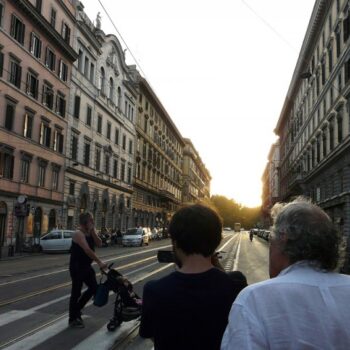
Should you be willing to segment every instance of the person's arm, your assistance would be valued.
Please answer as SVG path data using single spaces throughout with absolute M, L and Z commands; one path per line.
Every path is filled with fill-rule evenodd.
M 141 320 L 139 330 L 139 335 L 143 338 L 150 338 L 153 340 L 155 335 L 154 333 L 153 324 L 154 310 L 152 310 L 152 296 L 149 283 L 146 283 L 144 287 L 142 299 L 142 309 Z
M 100 260 L 95 253 L 89 246 L 87 242 L 84 234 L 80 231 L 76 231 L 74 235 L 73 236 L 73 241 L 79 245 L 83 250 L 86 254 L 88 256 L 98 264 L 98 266 L 102 269 L 104 269 L 108 266 Z
M 102 241 L 96 232 L 95 228 L 92 228 L 90 232 L 91 236 L 92 235 L 94 242 L 97 247 L 101 247 L 102 245 Z
M 267 349 L 269 348 L 263 330 L 262 326 L 257 320 L 255 316 L 242 305 L 234 303 L 229 314 L 229 322 L 224 333 L 221 345 L 221 350 L 241 349 L 252 350 Z

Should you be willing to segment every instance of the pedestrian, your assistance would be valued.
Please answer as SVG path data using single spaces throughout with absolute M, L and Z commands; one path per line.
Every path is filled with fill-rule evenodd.
M 274 225 L 270 239 L 269 260 L 269 271 L 271 279 L 249 286 L 241 292 L 233 304 L 221 346 L 221 350 L 237 349 L 350 349 L 350 305 L 349 301 L 350 289 L 350 276 L 343 275 L 334 271 L 338 264 L 340 239 L 329 217 L 322 209 L 303 198 L 299 198 L 285 205 L 277 203 L 272 210 Z
M 96 274 L 91 265 L 94 260 L 102 270 L 108 266 L 98 258 L 94 251 L 96 246 L 101 247 L 102 243 L 95 230 L 93 218 L 90 213 L 82 213 L 79 217 L 80 228 L 73 233 L 70 260 L 70 273 L 72 281 L 72 285 L 69 309 L 69 325 L 74 328 L 83 328 L 84 324 L 81 315 L 81 311 L 89 300 L 95 295 L 97 288 Z M 83 283 L 87 285 L 87 289 L 82 295 L 81 292 Z
M 180 209 L 172 218 L 169 227 L 169 231 L 172 242 L 175 259 L 178 270 L 156 281 L 150 281 L 144 287 L 142 312 L 140 328 L 141 337 L 154 339 L 154 350 L 168 350 L 177 349 L 186 350 L 212 350 L 219 349 L 222 336 L 225 329 L 230 308 L 233 301 L 237 295 L 247 284 L 243 274 L 228 275 L 223 271 L 215 267 L 217 260 L 215 250 L 220 243 L 222 236 L 222 221 L 215 211 L 203 205 L 197 204 Z

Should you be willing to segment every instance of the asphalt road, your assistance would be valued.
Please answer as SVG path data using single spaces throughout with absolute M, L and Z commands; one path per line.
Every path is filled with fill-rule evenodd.
M 151 341 L 138 338 L 138 320 L 124 323 L 114 332 L 107 332 L 106 325 L 113 312 L 114 294 L 110 295 L 108 304 L 102 308 L 97 308 L 90 304 L 85 308 L 83 317 L 86 327 L 82 329 L 68 329 L 68 317 L 67 312 L 71 286 L 68 268 L 69 254 L 42 254 L 34 256 L 25 257 L 0 262 L 0 349 L 48 349 L 53 350 L 60 349 L 110 349 L 114 348 L 131 350 L 144 349 L 152 349 Z M 174 264 L 161 264 L 156 261 L 156 254 L 158 249 L 170 249 L 170 240 L 153 241 L 148 247 L 123 248 L 119 246 L 99 249 L 97 253 L 105 262 L 114 262 L 114 267 L 129 278 L 134 284 L 136 292 L 141 296 L 144 283 L 151 279 L 159 278 L 174 270 Z M 222 254 L 222 263 L 226 270 L 238 269 L 245 273 L 249 283 L 257 282 L 268 278 L 267 270 L 268 252 L 268 244 L 257 237 L 251 243 L 246 232 L 239 233 L 225 232 L 220 249 L 226 252 Z

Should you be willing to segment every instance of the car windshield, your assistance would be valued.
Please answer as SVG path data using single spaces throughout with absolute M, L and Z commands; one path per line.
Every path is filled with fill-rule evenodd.
M 140 229 L 136 229 L 136 228 L 134 229 L 128 229 L 126 233 L 126 235 L 138 235 L 142 234 L 142 230 Z

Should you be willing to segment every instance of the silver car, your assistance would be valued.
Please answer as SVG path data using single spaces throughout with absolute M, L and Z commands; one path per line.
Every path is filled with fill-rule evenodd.
M 72 242 L 72 237 L 75 231 L 73 230 L 65 230 L 55 229 L 41 237 L 40 242 L 41 250 L 44 252 L 67 252 L 70 250 Z
M 123 236 L 122 241 L 122 245 L 125 246 L 141 246 L 145 244 L 149 245 L 149 238 L 148 231 L 144 228 L 138 227 L 140 228 L 129 228 L 125 233 Z

